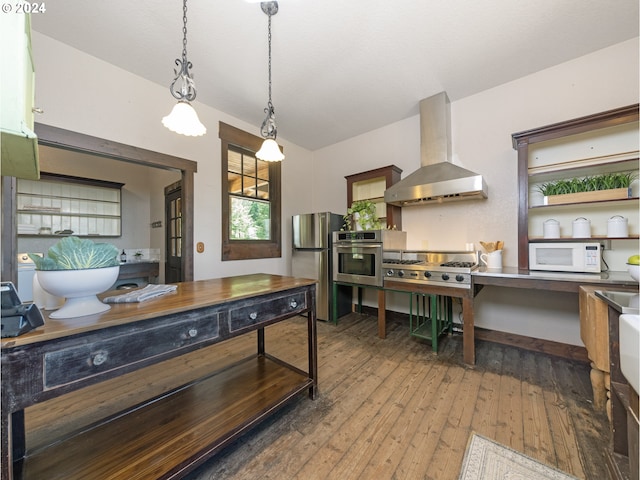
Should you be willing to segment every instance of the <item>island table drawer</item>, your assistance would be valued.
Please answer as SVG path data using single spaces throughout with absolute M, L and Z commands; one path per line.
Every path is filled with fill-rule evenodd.
M 138 362 L 200 343 L 218 338 L 220 334 L 219 321 L 220 312 L 195 314 L 195 312 L 185 320 L 156 326 L 152 325 L 135 331 L 114 336 L 107 339 L 69 347 L 44 354 L 44 388 L 48 389 L 75 382 Z
M 229 331 L 232 332 L 268 323 L 281 317 L 303 312 L 308 309 L 307 302 L 307 298 L 303 291 L 299 293 L 280 297 L 259 303 L 255 303 L 250 306 L 245 306 L 238 308 L 229 310 Z

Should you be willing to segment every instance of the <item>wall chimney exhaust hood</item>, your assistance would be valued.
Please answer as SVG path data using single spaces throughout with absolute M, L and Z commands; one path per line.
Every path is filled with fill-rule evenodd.
M 475 199 L 487 199 L 488 188 L 482 176 L 451 163 L 450 104 L 446 91 L 433 96 L 420 101 L 421 155 L 421 167 L 386 190 L 384 196 L 386 203 L 399 206 L 405 206 Z

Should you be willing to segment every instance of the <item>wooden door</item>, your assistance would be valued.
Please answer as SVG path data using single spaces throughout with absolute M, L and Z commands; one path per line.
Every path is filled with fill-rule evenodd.
M 182 265 L 182 247 L 183 243 L 182 234 L 182 195 L 181 182 L 177 182 L 173 184 L 165 187 L 165 204 L 166 244 L 165 283 L 173 283 L 183 281 Z

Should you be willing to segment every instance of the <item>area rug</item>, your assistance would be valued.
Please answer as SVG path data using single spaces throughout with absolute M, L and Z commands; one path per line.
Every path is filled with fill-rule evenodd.
M 561 471 L 541 463 L 514 450 L 477 434 L 473 433 L 469 440 L 463 461 L 459 480 L 517 480 L 521 479 L 552 480 L 576 480 L 576 478 Z

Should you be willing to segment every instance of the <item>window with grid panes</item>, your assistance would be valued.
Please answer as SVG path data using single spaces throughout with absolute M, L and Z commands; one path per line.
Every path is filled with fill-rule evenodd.
M 270 240 L 270 226 L 271 208 L 269 192 L 269 163 L 256 158 L 253 152 L 234 147 L 228 147 L 228 175 L 227 182 L 230 199 L 230 229 L 229 236 L 230 240 Z
M 223 239 L 222 260 L 281 257 L 280 183 L 280 162 L 264 162 L 256 158 L 255 153 L 260 147 L 263 139 L 220 122 L 219 136 L 222 142 L 222 223 Z

